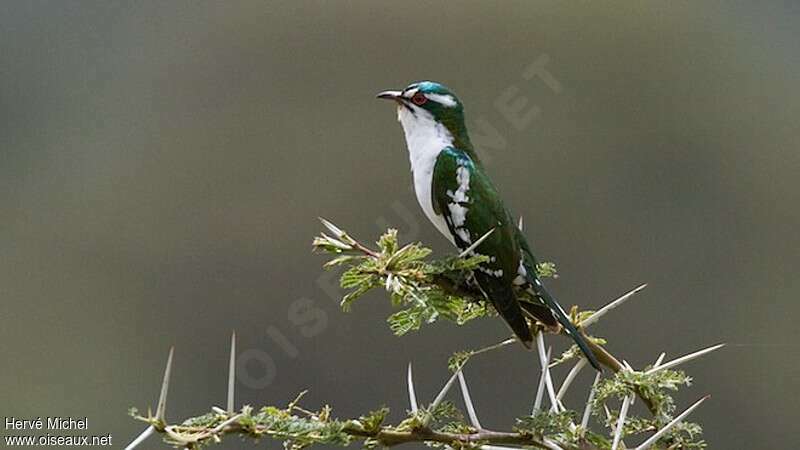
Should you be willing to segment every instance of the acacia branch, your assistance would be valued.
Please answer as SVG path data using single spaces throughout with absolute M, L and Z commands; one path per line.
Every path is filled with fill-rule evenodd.
M 585 333 L 585 328 L 596 322 L 607 313 L 625 302 L 645 288 L 647 284 L 643 284 L 611 302 L 593 314 L 582 322 L 579 327 L 580 332 L 586 337 L 586 341 L 597 359 L 602 365 L 608 367 L 613 373 L 617 373 L 625 368 L 621 362 L 615 356 Z M 481 302 L 486 300 L 485 296 L 481 290 L 474 286 L 464 283 L 445 274 L 437 274 L 432 276 L 431 282 L 450 295 L 461 297 L 473 302 Z M 378 261 L 381 257 L 381 252 L 371 249 L 328 221 L 323 219 L 323 223 L 336 237 L 341 239 L 354 250 L 371 259 Z M 562 326 L 554 328 L 544 326 L 539 328 L 539 332 L 543 331 L 552 334 L 568 336 Z M 652 414 L 656 413 L 653 403 L 643 394 L 641 390 L 637 389 L 636 394 L 645 404 L 648 409 Z
M 550 441 L 528 434 L 480 429 L 470 433 L 453 433 L 434 430 L 427 427 L 419 427 L 406 430 L 385 426 L 372 430 L 365 430 L 355 425 L 347 425 L 340 431 L 357 439 L 373 440 L 382 446 L 389 447 L 410 443 L 439 443 L 449 445 L 471 446 L 484 445 L 513 445 L 546 449 L 561 448 L 565 450 L 600 450 L 587 441 L 582 441 L 576 446 L 564 446 L 560 443 L 556 446 Z M 239 423 L 240 414 L 227 420 L 221 425 L 213 428 L 180 426 L 155 427 L 155 431 L 166 434 L 186 448 L 196 448 L 212 439 L 220 439 L 225 435 L 268 436 L 281 435 L 265 425 L 253 426 Z
M 170 426 L 164 417 L 173 351 L 169 356 L 155 415 L 140 416 L 133 408 L 130 414 L 148 424 L 147 429 L 126 448 L 132 450 L 154 433 L 161 433 L 167 443 L 176 447 L 191 449 L 218 442 L 226 435 L 236 434 L 256 440 L 266 437 L 282 441 L 287 450 L 298 450 L 317 444 L 344 446 L 360 440 L 369 449 L 377 445 L 388 447 L 409 443 L 424 443 L 431 446 L 461 449 L 512 450 L 518 447 L 557 450 L 609 450 L 609 444 L 614 450 L 627 437 L 659 430 L 641 444 L 636 450 L 655 449 L 702 448 L 704 443 L 696 437 L 702 432 L 697 424 L 681 421 L 706 399 L 701 399 L 677 416 L 673 416 L 674 406 L 668 391 L 689 383 L 690 377 L 672 368 L 718 349 L 723 345 L 717 345 L 663 363 L 663 353 L 652 366 L 639 371 L 613 356 L 604 346 L 604 340 L 586 335 L 586 328 L 642 290 L 643 284 L 596 311 L 580 312 L 573 306 L 571 318 L 601 363 L 616 374 L 600 382 L 600 372 L 592 385 L 580 426 L 575 423 L 576 412 L 563 406 L 561 399 L 586 360 L 580 360 L 565 378 L 556 397 L 553 386 L 549 387 L 551 411 L 540 410 L 536 399 L 532 414 L 518 418 L 512 431 L 497 431 L 481 428 L 462 370 L 470 357 L 515 343 L 514 337 L 485 348 L 454 354 L 448 365 L 454 372 L 434 401 L 424 408 L 417 402 L 409 364 L 408 383 L 411 414 L 397 425 L 383 424 L 389 409 L 381 408 L 356 419 L 344 420 L 333 419 L 329 405 L 316 412 L 298 406 L 302 393 L 285 408 L 265 407 L 256 412 L 248 405 L 235 412 L 235 333 L 231 338 L 228 385 L 227 409 L 212 407 L 210 412 Z M 383 286 L 391 293 L 393 301 L 408 308 L 388 318 L 393 330 L 400 335 L 443 317 L 461 324 L 469 320 L 486 315 L 487 296 L 469 281 L 469 273 L 484 261 L 483 257 L 459 257 L 436 261 L 425 260 L 431 251 L 420 244 L 399 245 L 396 230 L 388 230 L 377 243 L 378 251 L 362 244 L 328 221 L 322 221 L 335 238 L 324 235 L 314 240 L 314 247 L 337 256 L 324 267 L 350 266 L 341 279 L 341 286 L 352 291 L 342 299 L 345 309 L 354 299 L 373 288 Z M 550 353 L 544 356 L 544 333 L 565 334 L 562 328 L 548 328 L 535 323 L 542 368 L 541 380 L 551 382 Z M 468 423 L 454 405 L 442 401 L 457 377 L 469 418 Z M 596 415 L 606 412 L 605 426 L 613 431 L 613 443 L 587 428 L 592 412 Z M 638 395 L 651 411 L 654 418 L 628 417 L 628 407 Z M 582 355 L 573 345 L 554 365 Z M 554 276 L 555 270 L 544 265 L 536 268 L 541 276 Z M 618 414 L 607 402 L 624 399 Z
M 387 447 L 413 442 L 426 443 L 433 442 L 451 445 L 457 443 L 463 446 L 486 445 L 507 445 L 530 446 L 543 449 L 552 449 L 553 445 L 533 436 L 512 432 L 506 432 L 487 430 L 477 430 L 473 433 L 452 433 L 437 431 L 426 428 L 421 428 L 408 431 L 387 430 L 387 429 L 380 430 L 375 433 L 362 433 L 357 430 L 343 430 L 347 433 L 357 436 L 373 439 Z M 597 448 L 587 442 L 579 447 L 561 447 L 567 449 L 593 450 Z

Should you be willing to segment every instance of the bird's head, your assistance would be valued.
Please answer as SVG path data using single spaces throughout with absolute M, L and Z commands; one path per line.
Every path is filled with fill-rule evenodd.
M 470 146 L 466 130 L 462 103 L 450 89 L 439 83 L 431 81 L 419 81 L 411 84 L 402 90 L 389 90 L 378 93 L 377 98 L 391 100 L 397 103 L 398 118 L 407 136 L 411 134 L 432 132 L 435 127 L 442 126 L 449 132 L 457 146 Z

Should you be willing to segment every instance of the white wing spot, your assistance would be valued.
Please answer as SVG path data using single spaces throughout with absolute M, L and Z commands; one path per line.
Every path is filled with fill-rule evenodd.
M 448 204 L 449 215 L 453 225 L 456 229 L 456 233 L 466 242 L 472 242 L 468 239 L 463 239 L 464 233 L 469 236 L 468 230 L 463 230 L 466 220 L 466 215 L 468 211 L 467 207 L 460 204 L 469 202 L 469 198 L 468 193 L 470 185 L 470 172 L 468 168 L 464 166 L 464 163 L 460 161 L 456 173 L 456 180 L 458 184 L 458 189 L 454 192 L 448 190 L 447 194 L 453 201 Z
M 527 275 L 527 271 L 524 266 L 522 258 L 519 263 L 517 274 L 513 281 L 513 285 L 522 285 L 526 284 L 527 280 L 526 281 Z
M 483 267 L 478 267 L 478 270 L 486 274 L 497 278 L 501 278 L 503 276 L 504 272 L 502 269 L 498 269 L 494 270 L 489 268 Z
M 463 206 L 458 203 L 449 203 L 448 207 L 452 221 L 452 224 L 456 227 L 461 227 L 465 224 L 466 218 L 466 214 L 469 209 Z
M 455 194 L 454 201 L 461 202 L 468 202 L 469 200 L 467 193 L 470 187 L 470 172 L 468 168 L 464 166 L 462 161 L 456 171 L 456 177 L 459 187 Z

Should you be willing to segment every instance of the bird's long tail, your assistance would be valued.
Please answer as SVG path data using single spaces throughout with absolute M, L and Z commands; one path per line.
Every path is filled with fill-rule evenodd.
M 599 363 L 593 352 L 589 347 L 584 337 L 575 327 L 563 309 L 558 303 L 550 294 L 541 282 L 536 278 L 533 283 L 536 294 L 542 299 L 546 306 L 550 309 L 557 320 L 564 328 L 594 368 L 599 371 L 602 371 Z

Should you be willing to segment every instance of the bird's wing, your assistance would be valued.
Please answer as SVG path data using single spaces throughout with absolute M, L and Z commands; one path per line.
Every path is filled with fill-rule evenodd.
M 521 257 L 519 248 L 515 241 L 515 226 L 494 186 L 480 165 L 475 164 L 465 152 L 451 147 L 440 152 L 434 167 L 431 195 L 434 211 L 443 216 L 456 245 L 463 251 L 491 230 L 490 235 L 475 248 L 476 253 L 488 256 L 490 260 L 479 267 L 475 274 L 478 283 L 501 315 L 524 344 L 528 345 L 533 339 L 513 289 L 513 280 L 517 275 Z

